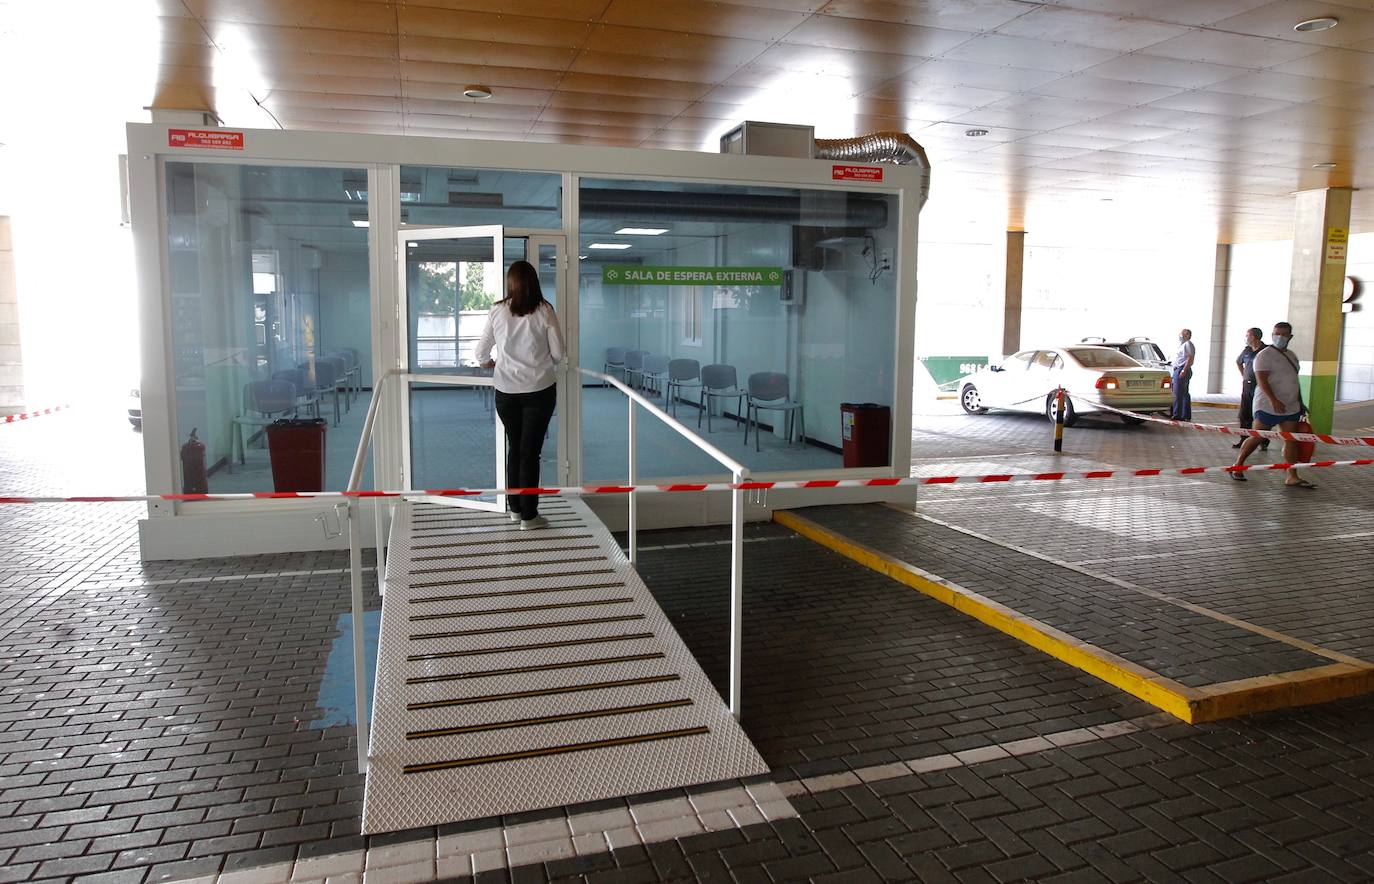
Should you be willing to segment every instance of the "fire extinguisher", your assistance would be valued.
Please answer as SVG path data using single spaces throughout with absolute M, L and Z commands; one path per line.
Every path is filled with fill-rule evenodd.
M 186 443 L 181 447 L 180 452 L 183 480 L 183 493 L 192 494 L 201 494 L 208 493 L 208 481 L 205 463 L 205 445 L 197 437 L 197 429 L 193 428 Z

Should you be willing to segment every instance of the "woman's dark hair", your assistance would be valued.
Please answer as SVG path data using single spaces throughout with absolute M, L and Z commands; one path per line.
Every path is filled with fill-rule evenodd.
M 536 270 L 529 262 L 521 260 L 511 263 L 506 275 L 506 297 L 502 302 L 508 304 L 512 313 L 517 316 L 523 316 L 533 313 L 545 302 Z

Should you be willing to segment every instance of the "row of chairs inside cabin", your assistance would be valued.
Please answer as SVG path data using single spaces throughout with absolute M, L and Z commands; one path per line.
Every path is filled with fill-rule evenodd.
M 299 417 L 304 412 L 316 418 L 321 417 L 321 405 L 327 395 L 332 399 L 334 426 L 340 425 L 341 411 L 348 412 L 361 391 L 361 364 L 356 350 L 345 348 L 316 356 L 312 360 L 299 363 L 296 368 L 275 371 L 270 379 L 249 382 L 243 389 L 243 412 L 234 419 L 236 451 L 240 464 L 245 461 L 246 452 L 245 427 L 264 427 L 279 419 Z
M 801 443 L 805 447 L 804 405 L 790 396 L 790 380 L 787 374 L 779 372 L 757 372 L 750 374 L 745 387 L 739 387 L 737 368 L 729 364 L 710 364 L 703 366 L 695 359 L 670 357 L 622 347 L 611 347 L 606 350 L 603 374 L 619 373 L 632 388 L 664 397 L 667 408 L 676 416 L 676 406 L 684 391 L 697 390 L 698 429 L 705 415 L 708 433 L 712 432 L 711 419 L 715 402 L 735 401 L 734 419 L 737 425 L 742 421 L 744 426 L 744 444 L 748 442 L 751 424 L 755 431 L 756 450 L 760 450 L 759 413 L 763 411 L 779 412 L 784 416 L 786 441 L 791 444 L 794 428 L 798 430 Z

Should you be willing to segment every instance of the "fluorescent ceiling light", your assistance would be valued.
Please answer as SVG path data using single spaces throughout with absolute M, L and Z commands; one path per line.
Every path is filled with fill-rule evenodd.
M 665 228 L 649 228 L 625 227 L 614 232 L 619 235 L 641 235 L 652 236 L 661 235 L 669 231 Z
M 631 244 L 625 243 L 591 243 L 587 248 L 597 250 L 622 250 L 632 248 Z
M 365 228 L 369 227 L 369 220 L 362 220 L 354 219 L 352 221 L 352 225 L 359 228 Z

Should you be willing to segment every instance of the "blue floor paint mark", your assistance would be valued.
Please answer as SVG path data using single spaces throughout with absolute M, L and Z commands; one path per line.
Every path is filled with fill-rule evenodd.
M 356 725 L 353 671 L 353 622 L 351 613 L 339 614 L 336 627 L 339 634 L 334 640 L 329 654 L 317 704 L 322 714 L 310 724 L 311 729 Z M 379 639 L 381 611 L 365 611 L 364 618 L 365 675 L 367 686 L 367 702 L 370 716 L 372 705 Z

